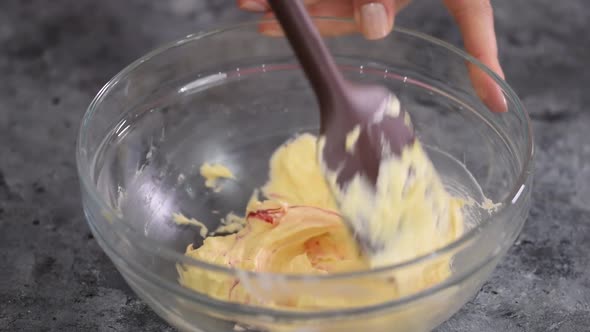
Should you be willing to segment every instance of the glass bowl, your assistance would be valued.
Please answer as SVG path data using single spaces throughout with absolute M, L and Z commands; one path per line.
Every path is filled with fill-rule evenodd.
M 189 36 L 149 53 L 120 72 L 95 97 L 83 119 L 76 153 L 84 210 L 93 235 L 135 292 L 163 318 L 183 331 L 362 331 L 427 331 L 442 323 L 473 297 L 520 232 L 529 210 L 531 191 L 533 146 L 530 122 L 519 99 L 505 82 L 465 53 L 441 41 L 417 32 L 397 28 L 387 39 L 370 42 L 355 34 L 328 38 L 328 45 L 348 79 L 379 83 L 389 87 L 412 114 L 417 132 L 449 190 L 468 195 L 481 204 L 487 198 L 498 205 L 469 206 L 465 211 L 471 221 L 462 238 L 430 254 L 393 266 L 362 272 L 316 276 L 299 276 L 249 272 L 215 266 L 183 255 L 189 242 L 199 244 L 199 228 L 174 224 L 172 214 L 178 212 L 205 222 L 212 230 L 227 212 L 242 213 L 254 188 L 262 186 L 267 178 L 269 157 L 278 146 L 298 133 L 318 131 L 318 117 L 314 96 L 284 38 L 259 35 L 256 22 Z M 260 298 L 298 295 L 334 299 L 339 305 L 317 308 L 291 308 L 249 304 L 214 298 L 180 285 L 177 266 L 232 279 Z M 427 288 L 411 287 L 391 292 L 360 286 L 382 281 L 428 265 L 444 264 L 452 260 L 451 274 Z M 478 98 L 468 78 L 466 64 L 470 62 L 492 77 L 504 92 L 509 111 L 503 114 L 491 113 Z M 219 193 L 205 187 L 198 168 L 204 162 L 221 162 L 232 170 L 237 180 L 226 183 Z M 320 23 L 350 25 L 351 21 L 322 18 Z M 371 301 L 379 290 L 379 300 Z

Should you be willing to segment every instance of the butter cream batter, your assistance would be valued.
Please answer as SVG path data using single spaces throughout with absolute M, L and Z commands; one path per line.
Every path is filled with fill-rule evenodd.
M 402 151 L 401 156 L 391 155 L 381 160 L 377 182 L 374 187 L 363 177 L 357 174 L 343 189 L 337 182 L 338 173 L 325 169 L 328 185 L 339 198 L 340 211 L 352 223 L 356 223 L 353 228 L 359 232 L 362 238 L 382 246 L 372 253 L 370 258 L 372 267 L 385 266 L 402 262 L 429 253 L 459 237 L 463 232 L 463 218 L 461 210 L 464 200 L 449 196 L 423 148 L 417 140 Z M 321 149 L 325 143 L 322 137 L 319 144 Z
M 204 163 L 200 168 L 200 173 L 205 179 L 205 186 L 213 189 L 218 192 L 221 188 L 219 185 L 219 179 L 235 179 L 234 175 L 228 168 L 223 165 L 219 164 L 214 164 Z
M 190 225 L 195 226 L 200 228 L 200 236 L 204 238 L 208 235 L 208 230 L 207 226 L 203 223 L 193 218 L 188 218 L 185 216 L 181 214 L 177 213 L 173 213 L 173 220 L 176 224 L 181 225 Z
M 383 225 L 382 233 L 392 234 L 395 254 L 374 261 L 363 255 L 340 214 L 329 186 L 317 160 L 318 150 L 317 137 L 310 134 L 303 134 L 279 147 L 271 157 L 269 180 L 261 191 L 266 200 L 258 201 L 258 193 L 254 194 L 246 209 L 245 218 L 233 216 L 231 221 L 224 220 L 221 226 L 232 230 L 233 234 L 207 237 L 198 249 L 191 244 L 186 249 L 186 256 L 223 266 L 248 271 L 303 275 L 316 275 L 364 270 L 380 264 L 401 262 L 432 251 L 458 238 L 464 229 L 460 201 L 447 195 L 442 186 L 433 189 L 433 195 L 446 195 L 448 206 L 435 208 L 447 216 L 444 223 L 432 219 L 430 208 L 411 193 L 425 189 L 419 177 L 431 175 L 421 165 L 421 148 L 418 144 L 407 150 L 398 163 L 414 163 L 415 172 L 412 176 L 413 185 L 404 188 L 405 179 L 397 178 L 393 184 L 398 192 L 409 190 L 409 198 L 404 198 L 404 207 L 391 203 L 395 209 L 380 212 L 380 216 L 396 216 L 391 224 Z M 450 275 L 450 257 L 441 256 L 435 259 L 381 276 L 363 279 L 346 286 L 347 291 L 355 294 L 355 304 L 342 298 L 341 287 L 332 293 L 325 289 L 318 290 L 316 296 L 308 291 L 274 289 L 270 293 L 254 289 L 237 277 L 182 265 L 177 266 L 180 284 L 218 299 L 237 302 L 290 308 L 294 309 L 348 307 L 394 299 L 429 287 L 442 281 Z M 349 202 L 351 208 L 364 209 L 353 202 Z M 401 200 L 399 193 L 391 202 L 396 203 Z

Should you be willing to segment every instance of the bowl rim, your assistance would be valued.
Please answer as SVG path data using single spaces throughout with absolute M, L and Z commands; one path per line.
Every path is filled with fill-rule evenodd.
M 390 35 L 397 33 L 441 47 L 476 66 L 494 80 L 503 91 L 508 102 L 512 103 L 516 112 L 523 116 L 526 132 L 527 144 L 521 171 L 510 190 L 498 209 L 485 218 L 475 227 L 466 232 L 454 241 L 432 252 L 406 261 L 369 270 L 314 276 L 254 272 L 233 268 L 228 268 L 189 257 L 166 248 L 152 249 L 155 247 L 145 244 L 152 240 L 144 238 L 138 245 L 151 253 L 187 266 L 200 268 L 214 272 L 220 272 L 236 276 L 279 278 L 283 281 L 296 280 L 336 280 L 369 276 L 400 269 L 445 255 L 473 240 L 482 228 L 489 224 L 496 215 L 502 213 L 511 205 L 517 202 L 526 185 L 533 168 L 534 146 L 532 127 L 529 116 L 517 95 L 504 80 L 474 57 L 449 43 L 421 32 L 396 26 Z M 204 32 L 196 33 L 163 45 L 147 53 L 127 66 L 107 82 L 92 100 L 85 112 L 80 125 L 76 147 L 76 160 L 78 173 L 83 191 L 89 194 L 92 201 L 98 203 L 100 209 L 115 219 L 110 225 L 118 227 L 127 235 L 138 236 L 118 215 L 99 194 L 95 185 L 92 181 L 90 162 L 86 151 L 83 147 L 87 140 L 86 129 L 104 98 L 119 82 L 145 62 L 174 48 L 209 37 L 247 27 L 251 27 L 263 22 L 273 22 L 275 19 L 261 19 L 226 26 Z M 463 278 L 478 270 L 476 269 L 457 278 L 447 278 L 442 282 L 420 291 L 386 303 L 396 303 L 417 298 L 452 284 L 451 280 Z M 342 22 L 352 22 L 351 19 L 318 16 L 314 20 Z M 480 267 L 493 259 L 498 253 L 493 253 L 481 261 Z M 168 284 L 166 280 L 159 278 L 159 284 Z M 339 315 L 347 311 L 340 309 L 335 312 Z M 195 295 L 199 293 L 186 288 L 182 289 L 191 291 Z M 275 313 L 282 310 L 267 309 Z M 225 305 L 232 303 L 218 300 Z M 323 317 L 328 311 L 321 311 Z M 251 307 L 258 310 L 267 308 Z M 244 310 L 245 305 L 238 306 Z M 85 218 L 91 223 L 91 218 Z M 119 258 L 126 259 L 118 254 Z M 186 296 L 187 292 L 181 293 Z

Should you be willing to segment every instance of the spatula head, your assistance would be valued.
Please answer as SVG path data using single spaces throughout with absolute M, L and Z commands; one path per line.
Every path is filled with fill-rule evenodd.
M 399 99 L 386 88 L 378 86 L 347 83 L 346 97 L 321 104 L 322 110 L 320 141 L 320 162 L 337 201 L 342 202 L 347 200 L 343 196 L 353 181 L 361 181 L 366 188 L 368 204 L 376 200 L 371 193 L 379 179 L 381 162 L 388 158 L 399 158 L 405 148 L 413 144 L 415 140 L 414 130 L 408 113 L 402 109 Z M 370 255 L 384 248 L 384 243 L 376 243 L 371 235 L 372 230 L 368 220 L 352 220 L 351 216 L 344 216 L 362 248 Z
M 321 157 L 326 168 L 333 172 L 338 171 L 338 184 L 344 185 L 357 174 L 367 177 L 370 182 L 376 183 L 379 171 L 379 164 L 382 159 L 393 154 L 399 156 L 405 147 L 413 143 L 415 139 L 414 130 L 408 113 L 402 109 L 398 98 L 383 86 L 363 85 L 347 83 L 347 95 L 341 99 L 322 104 L 320 134 L 325 140 L 325 145 Z M 334 108 L 327 111 L 323 108 Z

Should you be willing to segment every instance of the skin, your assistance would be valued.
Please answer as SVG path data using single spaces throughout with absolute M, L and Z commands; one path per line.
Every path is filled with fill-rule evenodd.
M 354 18 L 355 24 L 332 24 L 320 23 L 317 27 L 324 36 L 332 36 L 356 32 L 361 32 L 367 39 L 379 39 L 385 37 L 393 29 L 395 16 L 409 4 L 411 0 L 304 0 L 311 15 L 350 18 Z M 443 2 L 455 20 L 462 34 L 465 48 L 471 55 L 504 79 L 504 74 L 499 62 L 492 7 L 489 0 L 443 0 Z M 505 98 L 500 88 L 488 75 L 474 65 L 468 64 L 470 77 L 476 92 L 483 102 L 494 112 L 507 112 L 507 107 Z M 273 16 L 266 0 L 237 0 L 238 6 L 244 10 L 263 13 L 265 18 Z M 376 20 L 372 20 L 369 25 L 368 20 L 363 20 L 363 8 L 374 6 L 384 9 L 382 24 L 375 25 Z M 273 36 L 282 36 L 282 31 L 276 23 L 262 23 L 259 28 L 261 33 Z

